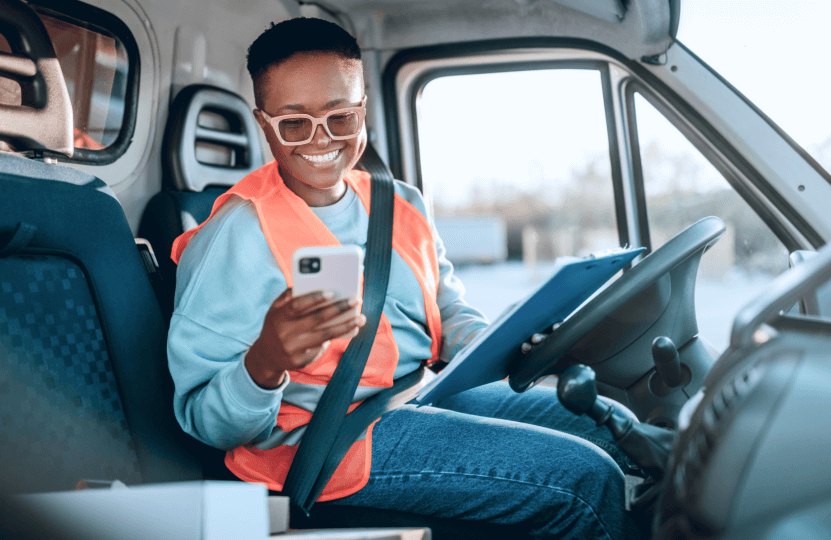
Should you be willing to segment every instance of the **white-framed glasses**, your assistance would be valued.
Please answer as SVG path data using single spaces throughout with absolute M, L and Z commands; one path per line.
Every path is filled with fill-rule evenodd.
M 306 144 L 312 141 L 318 125 L 322 125 L 330 137 L 334 140 L 344 140 L 354 138 L 360 133 L 366 114 L 366 96 L 363 96 L 360 106 L 343 108 L 331 111 L 319 118 L 306 114 L 291 114 L 272 117 L 263 111 L 260 111 L 266 120 L 270 124 L 281 143 L 287 146 L 296 146 Z

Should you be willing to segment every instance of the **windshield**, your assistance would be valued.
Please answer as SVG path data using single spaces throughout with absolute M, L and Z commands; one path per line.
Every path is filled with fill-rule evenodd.
M 826 0 L 765 0 L 754 2 L 743 0 L 684 0 L 681 4 L 681 12 L 678 39 L 712 68 L 726 79 L 787 133 L 827 171 L 831 171 L 831 100 L 829 96 L 831 77 L 826 58 L 831 49 L 826 27 L 831 17 L 831 3 Z

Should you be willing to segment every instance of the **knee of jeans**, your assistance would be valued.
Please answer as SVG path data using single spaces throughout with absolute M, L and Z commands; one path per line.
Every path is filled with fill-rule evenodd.
M 588 492 L 596 497 L 607 498 L 615 493 L 619 493 L 622 498 L 624 491 L 624 476 L 619 466 L 609 455 L 596 447 L 594 452 L 588 455 L 581 461 L 580 484 L 584 486 Z

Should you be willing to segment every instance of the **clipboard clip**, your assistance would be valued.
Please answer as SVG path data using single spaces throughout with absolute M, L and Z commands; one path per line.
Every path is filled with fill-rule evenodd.
M 621 254 L 630 250 L 628 243 L 623 246 L 618 248 L 613 248 L 598 252 L 594 252 L 587 255 L 582 258 L 589 260 L 610 255 Z

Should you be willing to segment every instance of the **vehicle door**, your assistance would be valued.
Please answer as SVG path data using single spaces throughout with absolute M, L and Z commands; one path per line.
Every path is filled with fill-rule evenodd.
M 388 116 L 386 128 L 390 159 L 401 178 L 422 187 L 432 198 L 438 232 L 467 289 L 467 300 L 493 318 L 549 276 L 556 256 L 581 255 L 629 244 L 653 250 L 687 226 L 711 214 L 725 221 L 728 233 L 703 257 L 695 293 L 700 335 L 720 352 L 727 347 L 732 320 L 741 307 L 788 267 L 788 252 L 820 246 L 831 231 L 827 202 L 831 193 L 828 174 L 748 100 L 675 39 L 680 15 L 674 2 L 606 3 L 591 13 L 575 13 L 567 22 L 550 20 L 550 34 L 577 35 L 581 38 L 532 36 L 480 40 L 474 43 L 415 47 L 393 56 L 383 74 Z M 547 14 L 538 9 L 534 14 L 518 10 L 513 16 L 535 32 Z

